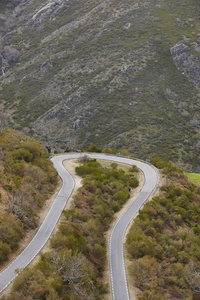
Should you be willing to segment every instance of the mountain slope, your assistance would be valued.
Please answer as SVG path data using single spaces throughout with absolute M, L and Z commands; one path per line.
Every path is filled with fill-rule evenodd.
M 199 40 L 200 36 L 199 19 L 199 3 L 193 0 L 173 1 L 160 0 L 140 1 L 119 0 L 96 1 L 76 0 L 72 2 L 62 0 L 52 1 L 33 0 L 29 1 L 3 1 L 5 9 L 0 16 L 1 26 L 2 87 L 1 92 L 2 114 L 11 117 L 9 125 L 19 129 L 26 128 L 26 132 L 37 136 L 52 149 L 65 150 L 86 147 L 91 143 L 95 143 L 102 147 L 125 148 L 142 158 L 158 155 L 171 160 L 189 170 L 200 170 L 199 150 L 200 146 L 199 89 L 199 59 L 200 53 Z

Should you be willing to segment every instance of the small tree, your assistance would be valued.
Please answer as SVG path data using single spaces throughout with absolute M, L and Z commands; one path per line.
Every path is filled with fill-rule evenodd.
M 88 149 L 87 151 L 89 152 L 93 152 L 100 153 L 102 152 L 102 149 L 97 146 L 98 145 L 92 144 L 91 144 Z
M 200 267 L 196 264 L 192 262 L 191 262 L 185 266 L 184 272 L 184 276 L 192 291 L 196 293 L 200 293 Z
M 104 153 L 117 154 L 119 151 L 118 150 L 114 148 L 115 149 L 109 148 L 107 148 L 103 150 Z
M 117 163 L 113 162 L 112 164 L 111 162 L 111 166 L 113 169 L 117 169 L 118 165 Z
M 69 251 L 69 255 L 65 256 L 67 255 L 60 256 L 55 253 L 53 254 L 52 261 L 54 268 L 59 276 L 61 276 L 62 281 L 65 282 L 76 283 L 80 280 L 85 277 L 90 277 L 91 275 L 88 268 L 88 264 L 84 256 L 81 254 L 76 255 L 72 256 Z

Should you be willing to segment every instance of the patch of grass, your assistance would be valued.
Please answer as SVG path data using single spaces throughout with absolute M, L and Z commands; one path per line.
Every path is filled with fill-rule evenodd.
M 185 173 L 185 174 L 190 182 L 191 182 L 195 184 L 200 186 L 200 174 L 198 173 Z
M 128 173 L 130 168 L 130 166 L 125 164 L 117 163 L 117 169 L 121 169 L 126 173 Z M 106 168 L 112 168 L 111 164 L 113 163 L 109 161 L 100 160 L 102 166 Z

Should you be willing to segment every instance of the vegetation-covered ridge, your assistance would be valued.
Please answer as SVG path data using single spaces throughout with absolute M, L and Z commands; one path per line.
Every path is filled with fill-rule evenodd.
M 199 299 L 200 291 L 200 218 L 200 187 L 188 182 L 186 177 L 181 170 L 175 168 L 159 159 L 153 159 L 152 161 L 158 168 L 162 168 L 166 183 L 162 187 L 159 195 L 145 205 L 135 220 L 128 234 L 126 242 L 126 246 L 131 264 L 128 271 L 131 275 L 133 284 L 138 288 L 138 300 L 154 299 L 155 300 L 188 299 L 186 300 Z
M 90 143 L 98 144 L 101 148 L 108 147 L 120 149 L 125 148 L 139 157 L 144 159 L 158 156 L 174 162 L 186 170 L 200 172 L 200 121 L 199 116 L 200 98 L 200 45 L 199 2 L 195 0 L 139 0 L 81 0 L 66 1 L 62 0 L 53 1 L 45 0 L 1 0 L 0 35 L 1 107 L 2 126 L 7 122 L 15 128 L 24 129 L 32 135 L 39 137 L 50 150 L 63 151 L 67 149 L 86 149 Z
M 47 152 L 38 141 L 12 129 L 8 129 L 0 133 L 0 210 L 0 264 L 6 260 L 11 252 L 16 249 L 20 241 L 28 230 L 38 227 L 38 213 L 45 201 L 54 190 L 57 183 L 57 173 L 51 161 L 47 160 L 48 156 Z
M 76 173 L 83 178 L 83 185 L 75 194 L 71 208 L 63 211 L 61 221 L 58 230 L 50 240 L 50 250 L 42 255 L 39 262 L 33 267 L 29 267 L 22 271 L 14 282 L 11 295 L 1 298 L 5 300 L 18 299 L 25 300 L 38 299 L 59 299 L 72 300 L 81 299 L 85 300 L 98 299 L 104 299 L 108 287 L 101 283 L 106 261 L 107 252 L 106 247 L 105 233 L 113 219 L 114 213 L 119 210 L 128 198 L 130 189 L 138 186 L 137 174 L 138 170 L 136 166 L 126 168 L 126 171 L 122 170 L 116 163 L 112 163 L 108 166 L 104 166 L 95 160 L 88 160 L 85 156 L 80 166 L 76 167 Z

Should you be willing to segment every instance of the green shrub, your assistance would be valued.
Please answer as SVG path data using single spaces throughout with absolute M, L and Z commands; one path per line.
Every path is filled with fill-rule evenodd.
M 103 150 L 96 145 L 95 144 L 91 144 L 87 150 L 89 152 L 94 152 L 101 153 L 102 151 Z
M 3 243 L 0 239 L 0 262 L 4 262 L 8 257 L 11 252 L 11 250 L 10 246 L 6 243 Z
M 27 162 L 31 162 L 33 158 L 33 154 L 29 152 L 31 151 L 28 150 L 23 148 L 23 149 L 14 150 L 13 153 L 13 158 L 16 160 L 22 160 L 22 159 Z
M 131 172 L 138 173 L 139 171 L 138 167 L 136 165 L 132 165 L 130 169 L 129 168 L 129 172 Z

